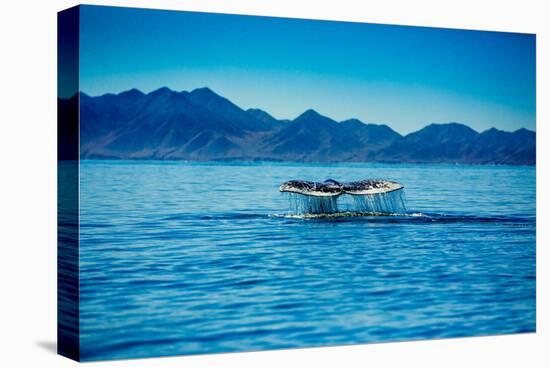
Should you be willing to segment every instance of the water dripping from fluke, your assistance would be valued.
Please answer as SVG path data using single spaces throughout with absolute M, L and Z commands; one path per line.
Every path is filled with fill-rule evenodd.
M 397 215 L 406 213 L 406 203 L 404 191 L 404 186 L 394 181 L 372 179 L 345 183 L 340 183 L 334 180 L 327 180 L 321 183 L 317 182 L 293 180 L 283 183 L 280 187 L 280 191 L 288 197 L 291 213 L 298 215 L 317 215 L 321 216 L 342 215 Z

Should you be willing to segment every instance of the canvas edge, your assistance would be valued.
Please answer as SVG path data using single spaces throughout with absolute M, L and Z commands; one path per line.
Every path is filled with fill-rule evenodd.
M 58 108 L 57 117 L 57 180 L 58 184 L 57 193 L 57 251 L 57 354 L 80 362 L 80 295 L 79 272 L 79 139 L 79 49 L 80 27 L 80 6 L 75 6 L 57 13 L 57 104 Z

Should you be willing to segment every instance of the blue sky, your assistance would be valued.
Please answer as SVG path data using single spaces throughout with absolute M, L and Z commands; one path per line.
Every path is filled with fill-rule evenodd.
M 294 118 L 309 107 L 338 121 L 355 117 L 365 122 L 386 123 L 400 133 L 408 133 L 429 124 L 454 121 L 464 123 L 479 131 L 494 127 L 510 131 L 523 127 L 535 130 L 536 93 L 535 35 L 498 32 L 471 31 L 415 27 L 184 12 L 108 7 L 83 6 L 81 10 L 80 75 L 80 89 L 91 95 L 123 91 L 135 87 L 147 93 L 164 85 L 175 90 L 191 90 L 205 85 L 244 108 L 262 108 L 278 118 Z

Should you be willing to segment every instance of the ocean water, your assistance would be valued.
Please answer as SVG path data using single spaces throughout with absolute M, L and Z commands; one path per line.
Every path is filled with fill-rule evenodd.
M 86 360 L 275 349 L 530 332 L 536 331 L 535 168 L 529 167 L 441 165 L 229 163 L 204 163 L 137 161 L 83 161 L 80 170 L 80 321 L 81 359 Z M 342 182 L 377 177 L 404 183 L 407 212 L 397 216 L 336 216 L 319 218 L 292 214 L 288 198 L 278 191 L 279 184 L 289 179 L 324 180 L 331 177 Z

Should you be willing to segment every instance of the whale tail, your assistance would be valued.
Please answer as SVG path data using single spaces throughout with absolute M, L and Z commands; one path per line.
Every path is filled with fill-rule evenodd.
M 346 211 L 374 213 L 405 213 L 405 205 L 403 191 L 404 185 L 393 181 L 377 179 L 370 179 L 345 183 L 341 183 L 332 179 L 321 182 L 297 180 L 286 181 L 278 188 L 281 192 L 290 194 L 291 204 L 295 211 L 308 214 L 323 214 L 339 212 L 344 207 Z M 337 199 L 347 193 L 353 200 Z M 339 201 L 344 201 L 346 205 L 339 205 Z
M 286 192 L 304 195 L 320 197 L 325 197 L 338 196 L 342 194 L 359 195 L 370 195 L 386 193 L 403 189 L 403 185 L 393 181 L 377 179 L 369 179 L 346 183 L 341 183 L 331 179 L 321 182 L 317 182 L 297 180 L 293 180 L 285 182 L 278 188 L 282 192 Z

